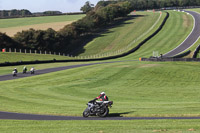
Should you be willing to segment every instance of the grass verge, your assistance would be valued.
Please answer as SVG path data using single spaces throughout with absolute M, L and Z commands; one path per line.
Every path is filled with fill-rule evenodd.
M 113 133 L 122 133 L 138 132 L 142 133 L 153 132 L 179 132 L 183 133 L 194 132 L 199 132 L 200 130 L 200 126 L 199 128 L 200 121 L 198 120 L 144 120 L 122 121 L 19 121 L 3 120 L 1 121 L 0 122 L 0 129 L 2 133 L 20 132 L 33 133 L 37 132 L 48 133 L 58 133 L 62 132 L 69 133 L 75 133 L 79 132 L 84 133 L 108 133 L 106 132 Z

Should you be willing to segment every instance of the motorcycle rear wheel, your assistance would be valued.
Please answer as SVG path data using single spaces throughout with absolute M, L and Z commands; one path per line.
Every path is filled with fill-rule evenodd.
M 108 107 L 104 108 L 103 107 L 103 112 L 96 114 L 100 117 L 104 117 L 108 116 L 109 112 L 109 111 Z

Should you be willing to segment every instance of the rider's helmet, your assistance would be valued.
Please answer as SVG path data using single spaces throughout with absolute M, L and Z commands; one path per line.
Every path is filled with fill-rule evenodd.
M 105 95 L 105 92 L 102 92 L 99 94 L 104 95 Z

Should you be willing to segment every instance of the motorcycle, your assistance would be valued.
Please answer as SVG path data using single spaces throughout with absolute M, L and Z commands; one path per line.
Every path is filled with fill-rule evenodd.
M 14 78 L 15 77 L 17 76 L 17 72 L 15 71 L 12 72 Z
M 113 102 L 114 101 L 96 101 L 96 99 L 95 99 L 93 100 L 92 100 L 87 103 L 88 107 L 84 110 L 83 115 L 83 117 L 95 116 L 104 117 L 108 116 L 109 112 L 109 106 L 111 109 Z
M 26 74 L 27 70 L 28 69 L 23 69 L 23 74 Z
M 30 74 L 35 74 L 35 69 L 33 68 L 31 68 L 30 72 L 32 73 Z

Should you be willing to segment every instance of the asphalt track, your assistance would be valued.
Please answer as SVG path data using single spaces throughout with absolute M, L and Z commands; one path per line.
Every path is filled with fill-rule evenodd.
M 0 112 L 0 119 L 13 120 L 150 120 L 167 119 L 200 119 L 200 117 L 124 117 L 116 116 L 111 114 L 110 116 L 102 118 L 98 117 L 90 117 L 86 118 L 82 117 L 64 116 L 58 116 L 46 115 L 42 115 L 26 114 L 18 113 L 4 112 Z
M 194 19 L 194 26 L 192 31 L 188 37 L 177 47 L 171 51 L 163 55 L 163 57 L 172 57 L 181 53 L 182 52 L 183 52 L 189 48 L 199 39 L 200 35 L 200 14 L 196 12 L 190 11 L 184 11 L 192 15 Z

